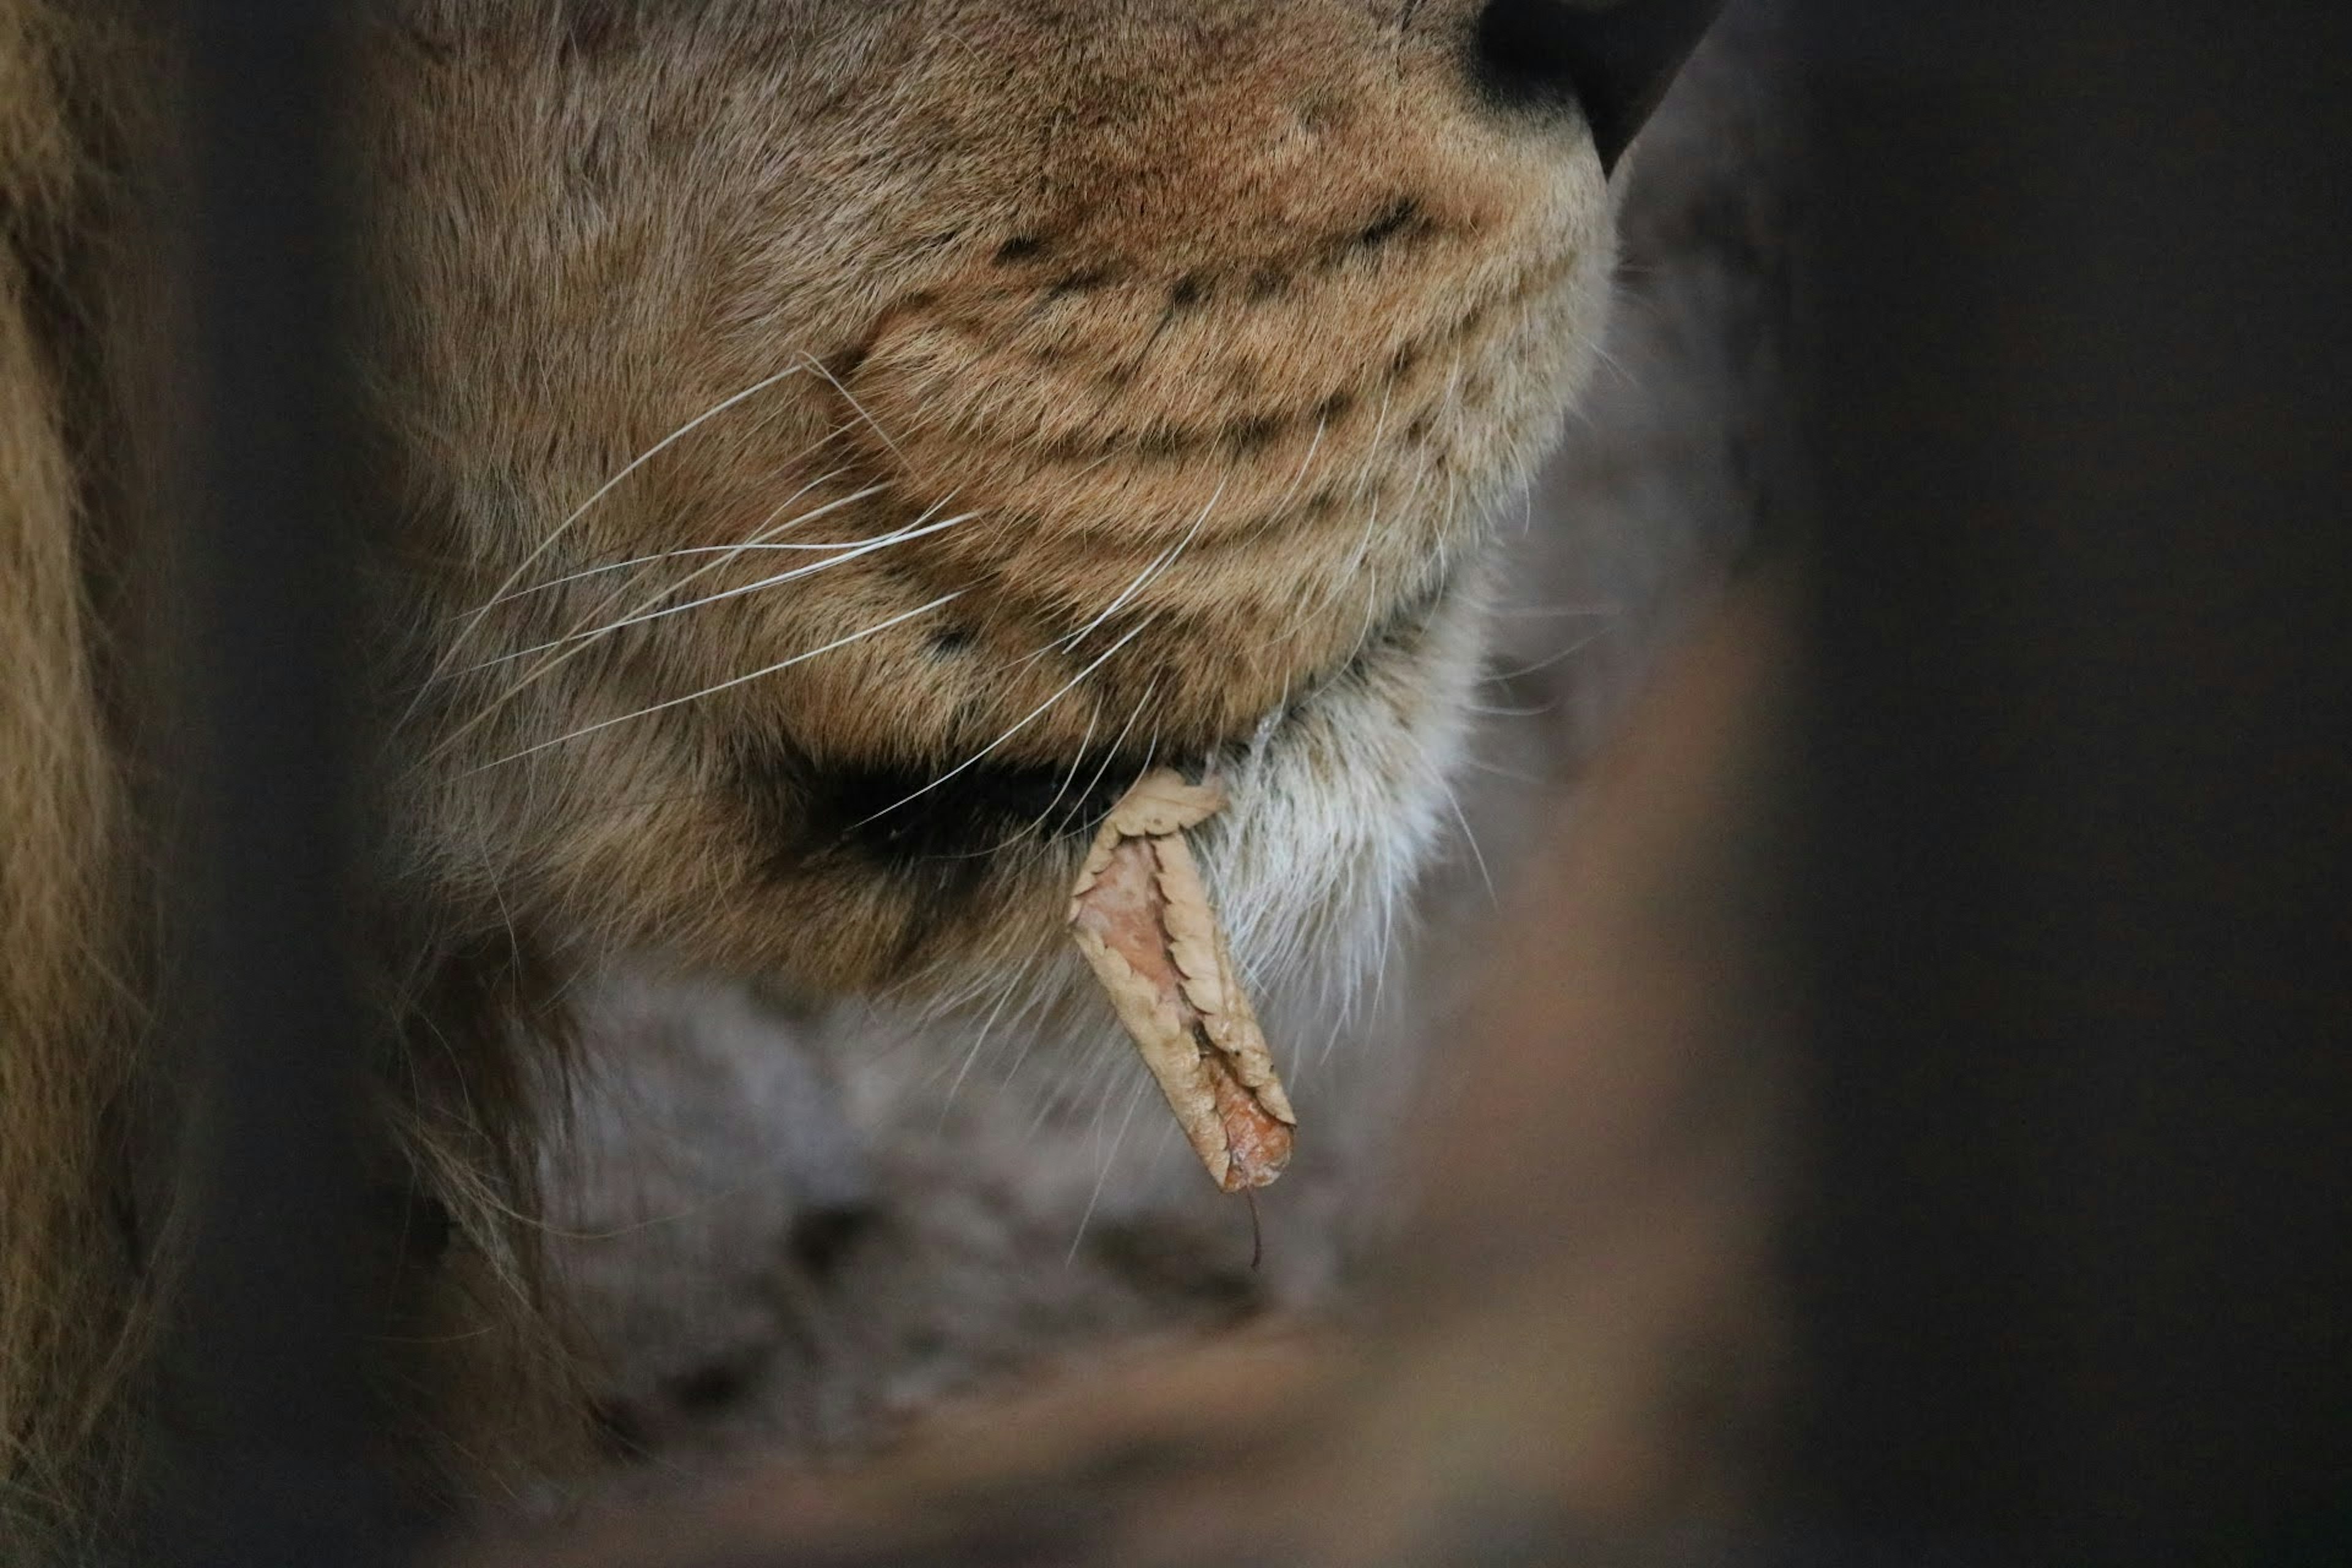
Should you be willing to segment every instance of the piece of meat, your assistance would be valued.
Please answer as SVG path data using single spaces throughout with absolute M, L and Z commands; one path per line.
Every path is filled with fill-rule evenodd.
M 1214 781 L 1197 784 L 1165 768 L 1141 778 L 1105 819 L 1073 890 L 1069 917 L 1074 936 L 1210 1175 L 1228 1193 L 1267 1185 L 1279 1175 L 1290 1158 L 1296 1121 L 1183 834 L 1224 807 L 1226 796 Z

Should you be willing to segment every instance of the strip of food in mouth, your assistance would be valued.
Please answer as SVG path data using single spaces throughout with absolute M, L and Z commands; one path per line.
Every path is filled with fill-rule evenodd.
M 1074 936 L 1208 1173 L 1227 1194 L 1265 1186 L 1279 1176 L 1291 1156 L 1296 1121 L 1184 834 L 1224 808 L 1227 797 L 1214 780 L 1196 784 L 1164 768 L 1140 779 L 1110 812 L 1095 838 L 1072 893 L 1069 919 Z

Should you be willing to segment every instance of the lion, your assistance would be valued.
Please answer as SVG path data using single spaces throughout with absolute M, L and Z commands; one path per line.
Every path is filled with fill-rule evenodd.
M 747 976 L 793 997 L 909 996 L 949 1008 L 1021 972 L 1042 1034 L 1096 1026 L 1060 919 L 1093 826 L 1151 767 L 1219 775 L 1233 801 L 1199 846 L 1244 967 L 1272 988 L 1327 999 L 1359 985 L 1444 821 L 1486 635 L 1494 516 L 1526 483 L 1591 373 L 1612 288 L 1614 167 L 1712 7 L 1657 0 L 1591 7 L 1543 0 L 395 0 L 358 26 L 349 143 L 362 230 L 367 510 L 391 520 L 370 570 L 368 720 L 383 759 L 374 871 L 386 1039 L 379 1094 L 405 1339 L 450 1346 L 385 1381 L 417 1433 L 417 1485 L 449 1500 L 480 1495 L 489 1473 L 560 1470 L 580 1424 L 533 1260 L 544 1085 L 561 1077 L 577 983 L 618 960 Z M 170 1079 L 151 1058 L 168 925 L 151 848 L 171 795 L 144 717 L 141 639 L 175 425 L 159 358 L 173 289 L 151 247 L 170 42 L 126 9 L 0 0 L 0 1520 L 28 1543 L 74 1538 L 128 1495 L 173 1279 Z

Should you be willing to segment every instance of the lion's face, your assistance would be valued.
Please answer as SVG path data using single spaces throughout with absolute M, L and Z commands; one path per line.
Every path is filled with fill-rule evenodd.
M 1612 246 L 1602 163 L 1575 109 L 1505 101 L 1475 68 L 1481 5 L 1464 0 L 719 0 L 645 7 L 580 0 L 418 0 L 371 38 L 370 190 L 383 303 L 371 353 L 402 519 L 403 668 L 405 843 L 457 907 L 601 945 L 645 947 L 833 989 L 1000 959 L 1051 941 L 1076 857 L 1101 808 L 1154 760 L 1221 770 L 1235 801 L 1209 853 L 1246 951 L 1318 943 L 1399 886 L 1433 828 L 1475 661 L 1485 521 L 1545 447 L 1593 349 Z

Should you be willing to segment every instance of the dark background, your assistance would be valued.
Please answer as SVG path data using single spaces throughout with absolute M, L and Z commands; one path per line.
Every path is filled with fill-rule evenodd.
M 1817 512 L 1819 1038 L 1818 1176 L 1797 1278 L 1815 1387 L 1788 1479 L 1795 1511 L 1908 1552 L 1941 1542 L 1993 1561 L 2320 1563 L 2352 1554 L 2352 1184 L 2346 1131 L 2352 1107 L 2352 526 L 2345 252 L 2352 229 L 2352 16 L 2333 5 L 1876 5 L 1819 0 L 1801 9 L 1812 98 Z

